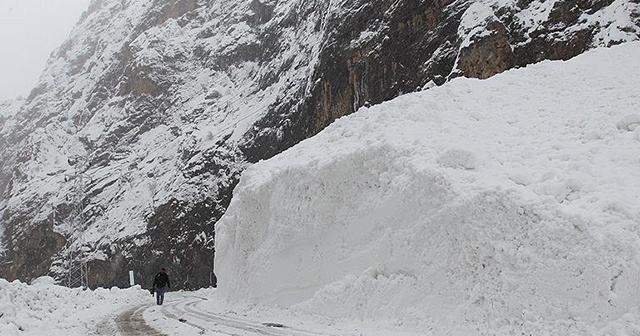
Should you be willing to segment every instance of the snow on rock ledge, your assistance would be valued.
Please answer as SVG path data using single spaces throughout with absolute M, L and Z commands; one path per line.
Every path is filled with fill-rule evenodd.
M 227 213 L 217 225 L 216 271 L 220 291 L 231 301 L 276 305 L 317 314 L 425 326 L 436 335 L 453 330 L 459 335 L 476 335 L 486 331 L 506 335 L 528 331 L 538 335 L 576 334 L 594 334 L 627 328 L 623 320 L 640 320 L 640 257 L 638 253 L 640 212 L 640 149 L 636 136 L 615 124 L 638 111 L 639 101 L 640 74 L 640 43 L 631 43 L 609 49 L 599 49 L 567 62 L 547 62 L 507 72 L 484 81 L 459 78 L 443 86 L 419 93 L 409 94 L 340 119 L 324 131 L 272 159 L 255 164 L 244 173 Z

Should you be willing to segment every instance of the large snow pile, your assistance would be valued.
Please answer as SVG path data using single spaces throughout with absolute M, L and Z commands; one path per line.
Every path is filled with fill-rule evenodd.
M 640 333 L 640 117 L 640 43 L 631 43 L 607 49 L 594 50 L 567 62 L 546 62 L 507 72 L 484 81 L 462 78 L 431 90 L 410 94 L 340 119 L 318 135 L 269 160 L 254 165 L 244 173 L 225 217 L 218 223 L 216 272 L 220 291 L 229 301 L 273 305 L 307 313 L 419 327 L 430 335 L 526 334 L 547 335 Z
M 148 291 L 142 289 L 138 286 L 126 289 L 113 288 L 109 289 L 84 290 L 80 288 L 71 289 L 56 285 L 51 277 L 42 277 L 35 280 L 31 285 L 17 281 L 9 282 L 0 278 L 0 335 L 86 335 L 94 331 L 95 325 L 126 307 L 136 304 L 148 303 L 153 300 L 150 296 Z

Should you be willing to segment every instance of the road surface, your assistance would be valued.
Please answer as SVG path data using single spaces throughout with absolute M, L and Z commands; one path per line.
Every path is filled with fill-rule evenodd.
M 272 321 L 251 321 L 234 315 L 230 313 L 226 314 L 209 312 L 198 308 L 198 304 L 206 304 L 206 299 L 194 296 L 184 295 L 170 300 L 166 300 L 164 305 L 158 306 L 152 303 L 142 305 L 138 305 L 100 322 L 96 327 L 95 335 L 135 336 L 139 335 L 152 336 L 170 336 L 177 335 L 182 336 L 195 335 L 218 336 L 226 335 L 239 336 L 321 336 L 327 334 L 293 328 L 281 323 Z M 155 328 L 147 323 L 150 319 L 161 320 Z M 171 294 L 176 297 L 177 292 Z M 145 313 L 148 317 L 145 321 Z

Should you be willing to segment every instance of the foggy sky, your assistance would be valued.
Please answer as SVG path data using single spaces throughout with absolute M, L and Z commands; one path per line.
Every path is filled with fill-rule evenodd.
M 15 98 L 20 95 L 26 97 L 35 86 L 47 60 L 52 51 L 62 44 L 81 15 L 88 6 L 90 0 L 0 0 L 0 101 Z

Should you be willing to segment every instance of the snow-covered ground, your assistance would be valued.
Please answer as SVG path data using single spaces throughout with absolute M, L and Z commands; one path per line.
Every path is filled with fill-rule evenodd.
M 126 306 L 148 302 L 151 298 L 150 293 L 137 287 L 128 289 L 99 289 L 92 291 L 79 288 L 71 289 L 56 285 L 51 277 L 41 277 L 29 285 L 18 281 L 9 282 L 0 278 L 0 335 L 86 335 L 103 319 L 116 314 Z
M 220 299 L 216 289 L 204 289 L 194 292 L 167 292 L 164 304 L 160 306 L 155 305 L 155 300 L 148 291 L 138 285 L 127 289 L 116 288 L 91 290 L 71 289 L 56 285 L 51 277 L 41 277 L 29 285 L 18 281 L 8 282 L 0 278 L 0 336 L 31 336 L 54 335 L 76 336 L 99 335 L 146 335 L 207 335 L 211 336 L 232 335 L 301 335 L 308 336 L 331 335 L 366 335 L 379 336 L 386 335 L 411 336 L 420 335 L 393 327 L 381 330 L 374 323 L 356 323 L 326 319 L 275 308 L 251 306 L 228 306 L 226 302 Z
M 87 335 L 120 333 L 118 317 L 139 315 L 150 325 L 169 335 L 222 335 L 227 334 L 308 335 L 640 335 L 640 43 L 629 43 L 609 49 L 598 49 L 566 62 L 546 62 L 504 73 L 484 81 L 460 78 L 443 86 L 405 96 L 342 118 L 315 137 L 273 158 L 250 167 L 243 176 L 228 212 L 217 225 L 217 270 L 219 289 L 167 294 L 167 305 L 155 307 L 148 292 L 140 288 L 87 291 L 57 287 L 45 278 L 32 285 L 0 280 L 0 335 Z M 262 330 L 264 322 L 283 323 L 287 328 Z

